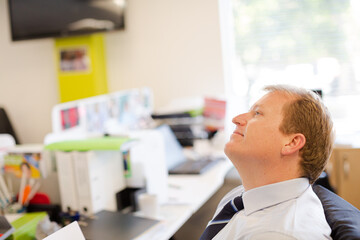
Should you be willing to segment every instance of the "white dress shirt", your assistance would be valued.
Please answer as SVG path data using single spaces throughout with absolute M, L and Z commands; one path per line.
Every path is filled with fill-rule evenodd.
M 245 192 L 243 186 L 239 186 L 228 193 L 220 202 L 214 216 L 215 217 L 227 202 L 237 196 L 243 195 L 244 209 L 235 214 L 229 222 L 212 240 L 259 239 L 273 240 L 290 239 L 302 239 L 310 240 L 331 239 L 330 235 L 331 230 L 325 218 L 324 211 L 321 202 L 313 191 L 311 186 L 307 178 L 299 178 L 255 188 Z

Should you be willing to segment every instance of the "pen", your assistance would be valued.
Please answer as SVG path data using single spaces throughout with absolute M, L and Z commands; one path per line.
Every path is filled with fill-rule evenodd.
M 8 203 L 6 200 L 6 199 L 3 193 L 2 192 L 1 190 L 0 192 L 0 202 L 2 207 L 5 208 Z
M 26 185 L 24 189 L 23 197 L 22 201 L 22 205 L 25 205 L 25 203 L 28 199 L 29 193 L 30 195 L 31 187 L 30 185 Z
M 26 182 L 26 177 L 27 177 L 25 173 L 23 173 L 21 178 L 21 182 L 20 187 L 19 196 L 18 203 L 22 205 L 23 199 L 23 195 Z
M 28 205 L 31 200 L 35 195 L 40 187 L 40 183 L 41 182 L 37 181 L 32 188 L 30 193 L 29 194 L 29 195 L 25 202 L 25 205 Z
M 10 179 L 10 175 L 9 177 L 8 175 L 6 180 L 10 196 L 10 202 L 13 202 L 14 191 L 13 190 L 12 180 Z
M 5 182 L 2 174 L 0 174 L 0 187 L 3 193 L 7 203 L 9 203 L 11 200 L 11 196 Z
M 35 180 L 32 178 L 30 178 L 29 182 L 30 183 L 26 185 L 24 191 L 22 203 L 24 206 L 27 201 L 28 203 L 30 192 L 31 194 L 32 189 L 34 185 Z

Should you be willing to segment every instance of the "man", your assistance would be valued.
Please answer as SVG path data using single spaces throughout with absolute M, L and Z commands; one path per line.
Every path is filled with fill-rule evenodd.
M 329 112 L 315 93 L 302 89 L 280 85 L 274 85 L 264 89 L 269 92 L 253 105 L 249 112 L 233 117 L 233 123 L 237 126 L 225 148 L 225 152 L 241 176 L 243 184 L 229 192 L 220 202 L 213 218 L 209 223 L 200 240 L 210 239 L 219 240 L 232 239 L 330 239 L 331 230 L 326 221 L 321 202 L 313 191 L 311 185 L 320 175 L 326 164 L 332 149 L 333 141 L 332 121 Z

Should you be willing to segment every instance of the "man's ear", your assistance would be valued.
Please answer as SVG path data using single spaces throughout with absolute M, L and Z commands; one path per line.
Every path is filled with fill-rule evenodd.
M 300 133 L 295 133 L 297 134 L 290 134 L 287 139 L 287 140 L 282 148 L 281 154 L 284 155 L 289 155 L 293 154 L 301 149 L 302 149 L 306 142 L 306 139 L 304 135 Z

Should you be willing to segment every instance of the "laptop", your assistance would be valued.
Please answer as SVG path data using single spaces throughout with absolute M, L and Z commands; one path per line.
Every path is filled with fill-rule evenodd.
M 221 157 L 202 156 L 200 159 L 193 160 L 187 159 L 184 153 L 181 145 L 177 139 L 174 133 L 168 125 L 162 125 L 156 128 L 163 136 L 165 144 L 165 155 L 167 167 L 169 174 L 200 174 L 208 170 L 223 158 Z

